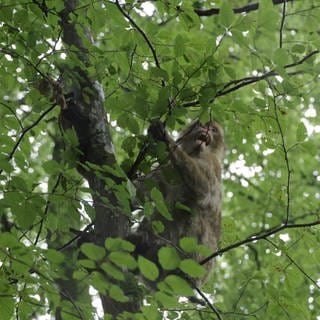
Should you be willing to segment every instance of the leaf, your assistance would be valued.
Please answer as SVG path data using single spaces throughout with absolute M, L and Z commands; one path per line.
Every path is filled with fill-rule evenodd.
M 206 269 L 193 259 L 183 259 L 185 260 L 181 261 L 179 268 L 184 272 L 190 276 L 194 278 L 198 278 L 203 277 L 206 273 Z
M 87 278 L 88 274 L 86 271 L 78 270 L 77 270 L 73 273 L 72 277 L 73 279 L 82 281 Z
M 178 303 L 177 297 L 169 295 L 161 291 L 157 292 L 154 295 L 156 299 L 163 307 L 164 308 L 174 308 L 178 306 L 179 306 L 179 301 Z
M 113 299 L 120 302 L 127 302 L 129 299 L 124 293 L 122 289 L 119 286 L 115 285 L 111 285 L 111 286 L 109 290 L 109 296 Z
M 51 175 L 56 174 L 54 173 L 60 172 L 60 165 L 54 160 L 48 160 L 42 164 L 42 167 L 46 172 L 47 173 Z
M 158 78 L 164 80 L 164 81 L 168 81 L 168 74 L 166 70 L 156 67 L 152 67 L 154 68 L 150 68 L 150 72 L 152 77 Z
M 14 299 L 10 297 L 0 297 L 0 301 L 1 319 L 4 320 L 10 320 L 14 318 L 14 314 L 15 304 Z
M 156 207 L 160 214 L 168 220 L 171 221 L 173 220 L 171 215 L 169 212 L 165 203 L 165 201 L 162 194 L 158 189 L 154 188 L 151 191 L 150 195 L 152 200 L 155 202 Z
M 90 285 L 91 285 L 101 293 L 105 294 L 111 285 L 109 283 L 103 274 L 99 272 L 93 271 L 90 275 Z
M 227 28 L 231 26 L 235 18 L 235 14 L 234 13 L 231 5 L 229 1 L 223 1 L 223 2 L 220 9 L 219 16 L 219 20 L 222 25 Z
M 103 259 L 106 253 L 105 249 L 92 243 L 83 243 L 80 248 L 83 253 L 90 259 L 96 261 Z
M 139 134 L 140 130 L 139 125 L 135 118 L 131 116 L 127 113 L 124 113 L 118 117 L 117 120 L 117 124 L 122 128 L 128 129 L 131 133 L 135 134 Z
M 193 291 L 189 284 L 188 285 L 187 281 L 178 276 L 174 275 L 170 275 L 166 277 L 164 281 L 171 289 L 175 294 L 183 296 L 191 296 L 193 295 Z
M 159 234 L 163 232 L 164 232 L 165 228 L 165 227 L 162 222 L 163 221 L 157 220 L 153 220 L 152 223 L 152 229 L 155 233 Z
M 142 256 L 139 256 L 138 259 L 138 265 L 139 269 L 143 276 L 149 280 L 154 281 L 158 278 L 159 274 L 159 271 L 156 265 L 151 261 L 147 259 Z
M 175 39 L 174 50 L 175 56 L 178 57 L 183 55 L 185 50 L 185 41 L 184 36 L 183 38 L 181 34 L 178 34 Z
M 158 254 L 159 262 L 162 268 L 166 270 L 172 270 L 177 269 L 180 263 L 180 258 L 177 252 L 174 248 L 170 247 L 162 247 L 158 252 Z
M 188 253 L 192 253 L 196 252 L 198 245 L 197 240 L 195 238 L 191 237 L 184 237 L 179 240 L 179 245 L 181 248 L 183 250 Z
M 120 281 L 124 281 L 125 279 L 124 275 L 123 275 L 122 271 L 121 271 L 117 268 L 111 264 L 106 262 L 105 262 L 100 265 L 101 269 L 105 271 L 107 274 L 115 279 Z
M 307 130 L 303 122 L 300 122 L 298 126 L 296 131 L 296 135 L 297 141 L 301 142 L 305 140 L 307 137 Z
M 59 264 L 61 263 L 65 260 L 65 256 L 60 252 L 56 250 L 52 249 L 48 249 L 44 251 L 44 256 L 51 262 L 52 262 Z
M 96 269 L 97 267 L 95 261 L 88 259 L 79 259 L 78 261 L 79 265 L 87 269 Z
M 158 306 L 156 305 L 146 305 L 148 306 L 143 306 L 141 307 L 141 311 L 145 318 L 145 319 L 152 320 L 157 320 L 159 319 Z
M 116 252 L 111 252 L 108 257 L 114 264 L 120 267 L 124 267 L 130 269 L 128 270 L 132 270 L 136 268 L 137 266 L 136 260 L 128 253 L 127 252 L 115 251 Z
M 14 215 L 16 219 L 17 224 L 23 229 L 27 229 L 32 226 L 36 216 L 36 212 L 33 207 L 28 204 L 26 203 L 28 202 L 23 202 L 23 204 L 19 203 L 15 204 L 13 202 L 12 206 L 12 210 Z
M 290 60 L 287 52 L 286 49 L 280 48 L 279 48 L 275 51 L 274 56 L 274 61 L 276 65 L 282 67 L 287 64 L 289 64 Z
M 118 251 L 122 250 L 124 251 L 133 252 L 135 248 L 135 246 L 130 242 L 126 240 L 124 240 L 120 238 L 107 238 L 105 242 L 105 246 L 108 250 L 113 251 Z

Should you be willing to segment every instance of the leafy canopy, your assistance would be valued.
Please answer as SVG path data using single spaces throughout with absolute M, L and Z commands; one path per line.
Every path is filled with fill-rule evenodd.
M 93 201 L 97 195 L 90 189 L 76 169 L 82 154 L 75 130 L 62 131 L 59 119 L 60 107 L 53 104 L 51 83 L 66 79 L 63 87 L 70 88 L 69 79 L 76 79 L 75 71 L 79 67 L 91 80 L 101 83 L 119 167 L 112 175 L 121 176 L 130 171 L 145 142 L 145 131 L 153 117 L 164 119 L 169 130 L 179 130 L 192 119 L 217 119 L 224 127 L 228 149 L 224 167 L 224 194 L 221 251 L 213 254 L 218 257 L 214 274 L 202 291 L 212 298 L 213 304 L 206 300 L 204 307 L 177 301 L 179 295 L 188 296 L 194 294 L 190 285 L 182 276 L 172 274 L 161 280 L 155 293 L 145 296 L 147 302 L 135 319 L 176 319 L 179 315 L 184 319 L 224 319 L 313 319 L 320 317 L 319 282 L 319 192 L 320 176 L 319 169 L 320 95 L 319 80 L 319 1 L 259 1 L 259 6 L 245 1 L 216 1 L 214 9 L 207 1 L 78 1 L 69 19 L 74 24 L 86 53 L 86 61 L 82 59 L 78 47 L 65 44 L 61 14 L 69 1 L 20 1 L 2 0 L 0 6 L 0 97 L 1 126 L 0 131 L 0 300 L 1 320 L 29 319 L 51 314 L 62 315 L 61 319 L 102 319 L 101 311 L 92 306 L 92 291 L 87 291 L 89 286 L 119 302 L 127 302 L 130 290 L 124 291 L 121 283 L 130 286 L 132 280 L 124 270 L 139 272 L 149 281 L 157 281 L 160 268 L 179 271 L 191 278 L 202 276 L 204 267 L 192 260 L 183 257 L 172 247 L 164 247 L 158 252 L 159 266 L 141 256 L 134 257 L 132 244 L 122 239 L 108 239 L 103 246 L 85 243 L 77 249 L 74 230 L 83 229 L 95 220 L 96 213 Z M 114 186 L 114 180 L 105 179 L 106 187 L 112 188 L 124 213 L 130 216 L 130 201 L 135 195 L 131 182 Z M 154 204 L 166 218 L 172 218 L 157 189 L 152 192 L 154 203 L 145 203 L 144 214 L 151 214 Z M 156 155 L 160 160 L 165 158 L 165 147 L 160 145 L 139 164 L 139 172 L 148 173 Z M 181 248 L 187 253 L 197 249 L 198 244 L 193 239 L 181 239 Z M 90 104 L 93 94 L 92 89 L 86 87 L 78 98 Z M 95 175 L 103 178 L 110 169 L 92 165 Z M 101 197 L 100 201 L 110 207 L 110 199 Z M 88 40 L 89 29 L 94 42 Z

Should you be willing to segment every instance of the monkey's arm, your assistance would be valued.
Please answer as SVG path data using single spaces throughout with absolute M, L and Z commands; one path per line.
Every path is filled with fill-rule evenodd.
M 210 183 L 209 179 L 217 179 L 212 173 L 210 178 L 210 172 L 214 171 L 210 167 L 210 162 L 205 165 L 207 166 L 206 170 L 201 169 L 198 162 L 187 154 L 172 138 L 167 132 L 164 127 L 163 123 L 159 121 L 154 121 L 149 128 L 149 132 L 155 140 L 164 141 L 167 145 L 169 150 L 171 161 L 173 165 L 178 171 L 181 177 L 188 188 L 198 196 L 205 196 L 208 192 Z
M 172 164 L 178 171 L 186 186 L 198 196 L 205 196 L 209 191 L 209 187 L 210 183 L 209 179 L 215 179 L 215 176 L 209 177 L 212 175 L 209 173 L 213 171 L 209 169 L 209 164 L 207 164 L 207 172 L 201 169 L 198 162 L 187 154 L 181 147 L 176 144 L 174 140 L 170 137 L 168 144 L 169 151 Z

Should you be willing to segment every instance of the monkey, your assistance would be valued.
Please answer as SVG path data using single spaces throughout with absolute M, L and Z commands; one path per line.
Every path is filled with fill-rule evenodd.
M 66 110 L 67 108 L 66 98 L 65 98 L 62 85 L 61 83 L 52 79 L 52 78 L 48 76 L 39 80 L 39 82 L 35 85 L 36 87 L 42 95 L 49 97 L 49 101 L 61 106 L 62 110 Z
M 178 249 L 180 239 L 184 237 L 191 237 L 196 239 L 198 243 L 206 246 L 211 253 L 217 250 L 218 243 L 220 236 L 221 212 L 221 201 L 222 197 L 221 184 L 221 168 L 225 152 L 224 135 L 222 127 L 215 121 L 202 124 L 198 121 L 193 122 L 181 133 L 176 141 L 170 136 L 160 121 L 152 122 L 148 132 L 155 140 L 165 142 L 169 155 L 169 163 L 161 168 L 161 166 L 146 176 L 135 181 L 138 198 L 146 200 L 150 199 L 149 190 L 155 185 L 161 192 L 171 217 L 165 217 L 157 212 L 150 217 L 145 217 L 138 228 L 136 235 L 140 235 L 140 243 L 136 245 L 138 253 L 153 261 L 157 261 L 157 252 L 161 246 L 171 245 Z M 213 267 L 213 260 L 206 263 L 207 274 L 203 279 L 199 279 L 197 283 L 201 284 L 207 280 Z M 190 256 L 199 262 L 204 258 L 199 252 Z M 153 230 L 155 220 L 161 223 L 163 230 Z

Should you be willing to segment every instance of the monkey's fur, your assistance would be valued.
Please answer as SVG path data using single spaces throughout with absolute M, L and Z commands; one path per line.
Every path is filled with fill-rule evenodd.
M 170 159 L 168 164 L 159 168 L 141 180 L 137 180 L 136 184 L 139 197 L 147 199 L 151 197 L 147 185 L 155 185 L 162 193 L 168 209 L 172 217 L 170 221 L 157 212 L 143 220 L 136 234 L 141 236 L 140 242 L 137 246 L 137 253 L 142 255 L 156 262 L 158 249 L 162 246 L 167 245 L 179 246 L 179 239 L 185 237 L 194 237 L 199 243 L 208 247 L 212 253 L 216 251 L 220 233 L 221 211 L 221 167 L 225 151 L 225 147 L 222 128 L 217 122 L 211 121 L 203 125 L 198 121 L 193 123 L 180 134 L 176 142 L 169 136 L 161 122 L 154 122 L 150 127 L 149 132 L 155 140 L 163 141 L 167 146 Z M 152 230 L 152 223 L 156 220 L 160 220 L 164 226 L 164 231 L 159 234 Z M 205 258 L 197 253 L 191 256 L 198 261 Z M 209 261 L 205 266 L 209 272 L 213 266 L 213 261 Z M 191 210 L 183 210 L 178 204 L 182 204 Z

